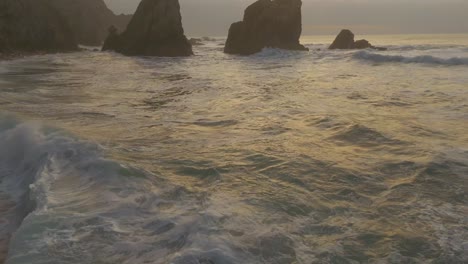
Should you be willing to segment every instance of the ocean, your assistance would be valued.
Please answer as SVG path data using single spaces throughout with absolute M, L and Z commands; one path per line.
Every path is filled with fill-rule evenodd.
M 387 47 L 389 51 L 328 51 L 334 36 L 308 36 L 301 39 L 311 52 L 301 52 L 267 49 L 256 55 L 245 57 L 223 54 L 223 37 L 194 47 L 195 56 L 184 58 L 127 57 L 117 54 L 89 50 L 77 53 L 44 55 L 0 62 L 0 255 L 5 255 L 7 264 L 84 263 L 230 264 L 349 263 L 468 263 L 468 35 L 388 35 L 366 37 L 373 45 Z

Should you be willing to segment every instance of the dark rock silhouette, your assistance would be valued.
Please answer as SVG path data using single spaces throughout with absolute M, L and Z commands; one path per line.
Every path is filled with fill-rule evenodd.
M 120 30 L 124 30 L 131 18 L 131 15 L 121 15 L 117 16 L 108 8 L 103 0 L 49 0 L 49 3 L 65 18 L 66 18 L 76 40 L 80 44 L 94 46 L 101 46 L 107 35 L 107 29 L 112 25 Z
M 259 0 L 249 6 L 245 11 L 243 21 L 233 23 L 229 29 L 228 38 L 226 42 L 224 52 L 231 54 L 249 55 L 259 52 L 266 47 L 305 51 L 309 50 L 298 42 L 302 31 L 302 16 L 301 14 L 302 0 Z
M 366 40 L 365 39 L 356 41 L 354 39 L 354 35 L 351 31 L 347 29 L 343 29 L 338 35 L 334 41 L 330 46 L 329 49 L 363 49 L 370 48 L 380 50 L 386 50 L 386 48 L 378 47 L 376 47 L 372 45 Z
M 366 40 L 364 39 L 362 40 L 358 40 L 354 42 L 354 49 L 363 49 L 370 48 L 374 47 Z
M 120 31 L 124 31 L 128 25 L 131 20 L 133 16 L 132 14 L 121 14 L 119 15 L 115 15 L 112 20 L 112 26 L 114 26 Z M 106 35 L 103 39 L 103 41 L 104 41 L 107 36 Z
M 66 19 L 50 4 L 48 0 L 0 0 L 0 53 L 7 54 L 15 54 L 19 55 L 37 53 L 70 51 L 77 50 L 77 46 L 72 32 Z
M 354 34 L 349 30 L 345 29 L 340 32 L 334 41 L 329 48 L 330 49 L 354 49 Z
M 105 42 L 103 50 L 110 50 L 131 56 L 163 56 L 172 57 L 193 55 L 192 46 L 184 34 L 181 18 L 179 0 L 142 0 L 136 12 L 128 25 L 126 30 L 120 35 L 116 32 L 111 32 Z
M 3 58 L 12 58 L 27 55 L 52 52 L 73 51 L 78 49 L 77 44 L 92 45 L 101 45 L 106 37 L 107 29 L 110 25 L 114 25 L 118 28 L 125 28 L 132 16 L 126 15 L 121 15 L 117 16 L 108 9 L 103 0 L 0 0 L 0 52 Z
M 102 50 L 112 50 L 117 48 L 120 44 L 120 37 L 118 33 L 118 29 L 114 26 L 110 26 L 108 29 L 108 36 L 102 48 Z

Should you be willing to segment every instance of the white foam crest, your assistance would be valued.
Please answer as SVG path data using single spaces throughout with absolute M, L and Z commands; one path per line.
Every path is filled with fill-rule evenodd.
M 211 236 L 209 224 L 218 222 L 218 216 L 211 217 L 210 213 L 200 214 L 193 210 L 197 205 L 186 193 L 184 189 L 159 179 L 156 175 L 103 158 L 100 149 L 97 145 L 76 139 L 59 130 L 46 128 L 38 124 L 24 123 L 0 115 L 0 175 L 1 179 L 0 192 L 5 192 L 14 197 L 17 203 L 31 203 L 29 210 L 13 218 L 20 221 L 9 232 L 13 235 L 10 242 L 7 263 L 43 263 L 51 261 L 55 263 L 94 263 L 106 259 L 113 263 L 144 263 L 151 259 L 157 263 L 184 263 L 184 260 L 194 258 L 210 258 L 226 263 L 235 258 L 225 238 Z M 183 203 L 177 203 L 173 200 L 182 196 L 185 197 Z M 179 251 L 177 255 L 166 254 L 169 251 Z M 187 213 L 191 207 L 194 214 Z M 214 247 L 223 248 L 212 251 Z
M 427 44 L 425 45 L 392 45 L 386 46 L 389 50 L 402 51 L 420 51 L 441 50 L 447 50 L 449 49 L 454 50 L 467 51 L 468 47 L 464 46 L 456 45 L 437 45 Z
M 6 194 L 15 205 L 3 218 L 10 223 L 0 234 L 8 236 L 14 233 L 11 242 L 8 263 L 27 263 L 31 259 L 45 257 L 36 251 L 45 250 L 50 245 L 52 237 L 42 235 L 36 238 L 34 233 L 59 219 L 65 224 L 65 217 L 69 214 L 80 215 L 80 212 L 86 212 L 86 218 L 111 212 L 124 204 L 127 197 L 143 193 L 146 187 L 141 182 L 145 177 L 144 172 L 131 169 L 115 162 L 104 159 L 98 146 L 94 144 L 81 141 L 70 136 L 59 130 L 47 128 L 35 123 L 22 123 L 11 117 L 0 116 L 0 193 Z M 73 228 L 68 227 L 55 233 L 74 232 Z M 55 243 L 67 243 L 68 237 L 59 238 Z M 35 230 L 32 235 L 31 227 Z
M 2 147 L 0 150 L 0 177 L 2 180 L 1 190 L 7 193 L 18 203 L 22 195 L 27 191 L 29 184 L 32 184 L 40 172 L 44 161 L 44 156 L 48 153 L 39 147 L 44 143 L 44 139 L 38 132 L 38 127 L 33 124 L 22 124 L 18 123 L 13 119 L 8 117 L 0 119 L 0 144 Z
M 276 59 L 289 58 L 293 57 L 302 56 L 308 52 L 301 51 L 297 51 L 289 50 L 274 48 L 264 48 L 262 51 L 251 56 L 249 57 L 252 58 L 272 58 Z
M 364 51 L 359 51 L 353 54 L 353 58 L 361 60 L 374 62 L 379 63 L 391 62 L 396 63 L 416 63 L 429 64 L 442 65 L 453 66 L 468 65 L 468 57 L 462 57 L 442 58 L 428 55 L 414 56 L 390 55 L 386 55 Z
M 57 180 L 60 174 L 56 174 L 46 173 L 51 171 L 51 166 L 58 166 L 59 163 L 68 160 L 68 163 L 73 162 L 72 157 L 80 153 L 88 160 L 99 159 L 99 151 L 96 145 L 81 142 L 65 135 L 61 132 L 43 127 L 35 123 L 21 123 L 10 117 L 0 117 L 0 144 L 2 147 L 0 150 L 0 176 L 2 179 L 2 190 L 14 198 L 15 202 L 21 202 L 22 196 L 31 190 L 34 191 L 38 209 L 42 208 L 46 208 L 46 195 L 48 188 L 53 181 Z M 63 163 L 61 166 L 70 165 Z

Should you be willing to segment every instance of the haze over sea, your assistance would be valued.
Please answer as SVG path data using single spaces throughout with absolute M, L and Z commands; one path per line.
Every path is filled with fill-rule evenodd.
M 303 37 L 301 42 L 311 49 L 309 53 L 268 49 L 249 58 L 222 53 L 224 38 L 219 38 L 194 47 L 195 56 L 187 58 L 161 58 L 127 57 L 118 54 L 87 51 L 76 53 L 36 56 L 0 63 L 0 252 L 9 249 L 7 263 L 176 263 L 180 264 L 261 263 L 468 263 L 468 35 L 364 36 L 375 45 L 389 47 L 389 51 L 328 51 L 333 36 Z

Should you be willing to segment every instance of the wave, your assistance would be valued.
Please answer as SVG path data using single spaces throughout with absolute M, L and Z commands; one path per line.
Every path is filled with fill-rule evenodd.
M 459 45 L 441 45 L 428 44 L 424 45 L 390 45 L 386 46 L 389 50 L 400 51 L 420 51 L 441 50 L 445 50 L 449 49 L 452 50 L 456 50 L 464 52 L 468 51 L 468 47 Z
M 88 231 L 102 227 L 111 236 L 118 233 L 109 222 L 103 219 L 104 214 L 117 214 L 121 212 L 124 200 L 145 192 L 145 188 L 141 181 L 146 177 L 145 172 L 134 169 L 102 157 L 100 147 L 95 144 L 78 140 L 62 131 L 37 124 L 21 122 L 12 117 L 0 115 L 0 176 L 0 192 L 3 202 L 8 199 L 10 206 L 1 215 L 0 222 L 10 223 L 6 226 L 1 226 L 0 240 L 8 240 L 11 236 L 7 263 L 41 263 L 49 258 L 48 254 L 57 254 L 57 263 L 70 263 L 59 260 L 61 258 L 76 259 L 71 263 L 80 263 L 78 256 L 61 248 L 74 240 L 65 234 L 77 233 L 77 226 L 87 226 Z M 93 246 L 99 247 L 98 243 Z
M 379 63 L 391 62 L 406 63 L 414 63 L 429 64 L 440 65 L 455 66 L 468 65 L 468 57 L 463 57 L 443 58 L 431 56 L 429 55 L 408 57 L 400 55 L 384 55 L 370 52 L 366 51 L 359 51 L 353 54 L 353 58 L 361 60 L 369 61 Z
M 307 54 L 307 52 L 294 50 L 290 50 L 275 48 L 263 48 L 262 51 L 261 51 L 250 56 L 248 57 L 251 58 L 255 59 L 270 58 L 278 59 L 291 58 L 298 58 L 303 57 L 304 54 Z
M 357 124 L 346 127 L 335 135 L 331 137 L 331 139 L 345 144 L 350 144 L 365 147 L 371 147 L 385 145 L 399 145 L 404 144 L 403 142 L 395 139 L 390 138 L 375 130 L 365 126 Z
M 146 171 L 104 158 L 101 148 L 96 144 L 78 139 L 60 130 L 46 127 L 36 123 L 23 122 L 0 114 L 0 210 L 4 208 L 1 203 L 4 195 L 13 201 L 6 214 L 0 212 L 0 246 L 4 246 L 2 235 L 9 241 L 7 264 L 36 263 L 185 263 L 189 260 L 199 263 L 245 263 L 244 256 L 240 259 L 221 235 L 214 236 L 209 226 L 218 222 L 219 216 L 211 212 L 199 213 L 200 197 L 194 196 L 185 188 Z M 180 173 L 191 174 L 207 173 L 208 177 L 215 176 L 211 173 L 189 168 Z M 12 223 L 7 231 L 4 222 Z M 6 249 L 0 247 L 0 253 Z

